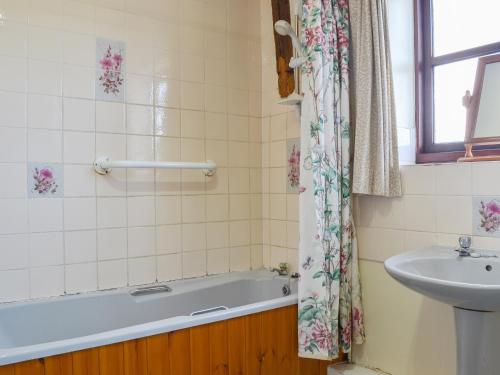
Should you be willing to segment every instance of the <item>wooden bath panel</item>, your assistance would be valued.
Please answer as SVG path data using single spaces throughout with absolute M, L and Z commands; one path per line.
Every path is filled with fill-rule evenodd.
M 233 319 L 189 328 L 168 333 L 119 343 L 0 367 L 0 375 L 276 375 L 280 374 L 307 375 L 326 375 L 329 362 L 297 358 L 297 306 L 293 305 Z

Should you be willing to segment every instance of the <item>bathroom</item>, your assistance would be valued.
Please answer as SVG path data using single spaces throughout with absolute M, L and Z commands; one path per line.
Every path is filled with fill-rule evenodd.
M 495 290 L 500 290 L 495 251 L 500 250 L 500 129 L 495 122 L 494 90 L 500 90 L 499 37 L 496 17 L 500 7 L 494 0 L 477 0 L 482 20 L 470 20 L 470 3 L 457 0 L 0 0 L 0 374 L 19 375 L 231 374 L 370 375 L 492 375 L 500 364 L 493 350 L 500 341 L 493 328 L 500 325 Z M 328 316 L 330 326 L 316 329 L 318 315 Z

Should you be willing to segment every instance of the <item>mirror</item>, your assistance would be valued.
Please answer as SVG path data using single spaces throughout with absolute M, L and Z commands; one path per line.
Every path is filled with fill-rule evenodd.
M 465 141 L 465 146 L 466 150 L 465 157 L 458 159 L 462 161 L 500 160 L 500 155 L 482 156 L 473 156 L 473 145 L 500 145 L 500 55 L 491 55 L 479 59 L 476 74 L 473 95 L 471 96 L 469 90 L 464 97 L 463 103 L 467 108 L 467 119 Z

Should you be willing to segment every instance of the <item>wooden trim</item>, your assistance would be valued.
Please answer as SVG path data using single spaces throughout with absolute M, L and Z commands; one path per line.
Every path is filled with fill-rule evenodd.
M 496 53 L 500 52 L 500 42 L 497 42 L 486 45 L 456 52 L 431 58 L 431 64 L 433 67 L 441 65 L 460 61 L 472 58 L 479 57 Z
M 327 365 L 333 362 L 298 358 L 297 318 L 297 304 L 246 316 L 148 337 L 76 352 L 28 361 L 0 367 L 0 375 L 273 375 L 277 374 L 308 375 L 327 375 Z M 345 356 L 341 355 L 341 359 L 334 362 L 345 361 Z
M 418 164 L 441 163 L 445 163 L 456 162 L 465 155 L 465 151 L 454 151 L 450 152 L 424 153 L 416 153 L 416 161 Z M 500 149 L 493 149 L 488 149 L 474 150 L 474 156 L 491 156 L 496 155 L 500 156 Z

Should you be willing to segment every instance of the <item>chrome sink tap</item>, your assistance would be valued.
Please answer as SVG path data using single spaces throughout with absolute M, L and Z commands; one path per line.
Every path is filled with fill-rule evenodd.
M 458 251 L 460 257 L 466 257 L 471 256 L 471 250 L 470 248 L 471 244 L 471 240 L 472 240 L 470 236 L 460 236 L 459 239 L 459 248 L 455 250 Z
M 472 249 L 470 248 L 471 244 L 471 237 L 469 236 L 460 236 L 459 239 L 459 248 L 454 251 L 457 251 L 460 258 L 461 257 L 484 258 L 496 258 L 499 256 L 495 255 L 485 255 L 478 252 L 476 252 Z

